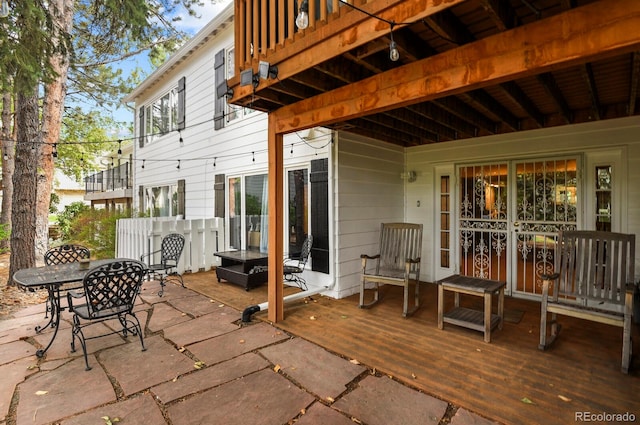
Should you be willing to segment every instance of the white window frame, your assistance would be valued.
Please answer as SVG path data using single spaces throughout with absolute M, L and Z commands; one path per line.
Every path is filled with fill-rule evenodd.
M 145 134 L 147 143 L 150 143 L 171 132 L 172 131 L 177 130 L 178 98 L 178 87 L 177 85 L 156 98 L 151 102 L 144 106 L 145 110 L 144 134 Z M 167 119 L 167 128 L 160 128 L 160 130 L 154 130 L 154 114 L 151 112 L 157 109 L 161 110 L 160 111 L 159 119 L 163 120 Z M 168 98 L 168 105 L 163 107 L 163 99 Z

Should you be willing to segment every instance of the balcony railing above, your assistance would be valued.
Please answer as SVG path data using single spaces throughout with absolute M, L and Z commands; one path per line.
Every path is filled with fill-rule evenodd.
M 103 192 L 132 188 L 132 180 L 130 170 L 130 164 L 127 162 L 116 167 L 105 170 L 86 177 L 85 178 L 85 189 L 86 193 Z
M 341 8 L 340 0 L 308 0 L 308 27 L 303 32 L 297 28 L 295 22 L 302 0 L 237 0 L 235 14 L 236 42 L 236 63 L 240 70 L 250 68 L 252 63 L 265 55 L 297 37 L 301 37 L 305 34 L 314 31 L 317 26 L 339 16 L 336 12 L 342 9 L 351 10 L 347 8 Z

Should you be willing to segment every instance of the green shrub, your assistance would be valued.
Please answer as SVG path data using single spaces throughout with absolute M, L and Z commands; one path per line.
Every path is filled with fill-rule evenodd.
M 82 202 L 75 202 L 66 206 L 62 212 L 58 214 L 57 219 L 57 223 L 60 234 L 61 239 L 66 242 L 70 242 L 72 238 L 71 229 L 71 224 L 78 215 L 82 213 L 91 209 L 90 207 Z
M 8 252 L 8 248 L 1 248 L 4 246 L 9 246 L 8 241 L 10 237 L 10 225 L 5 223 L 6 224 L 0 224 L 0 253 Z M 7 243 L 4 242 L 7 241 Z
M 87 207 L 78 209 L 74 214 L 69 214 L 70 219 L 68 223 L 67 229 L 63 234 L 62 240 L 66 243 L 74 243 L 83 245 L 90 249 L 92 258 L 98 259 L 115 257 L 116 224 L 118 219 L 131 217 L 130 211 L 108 211 L 104 209 L 92 209 Z

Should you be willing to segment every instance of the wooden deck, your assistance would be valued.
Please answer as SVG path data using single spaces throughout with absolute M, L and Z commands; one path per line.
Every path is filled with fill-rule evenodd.
M 443 331 L 437 328 L 437 287 L 432 284 L 421 284 L 421 308 L 410 318 L 402 318 L 402 288 L 386 286 L 381 289 L 382 302 L 370 309 L 359 309 L 356 296 L 338 300 L 316 295 L 312 301 L 297 301 L 285 305 L 285 320 L 277 325 L 288 332 L 323 346 L 328 350 L 359 361 L 379 373 L 387 374 L 407 384 L 446 401 L 457 407 L 463 407 L 495 421 L 511 424 L 563 424 L 575 422 L 577 412 L 616 414 L 632 413 L 640 421 L 640 361 L 637 357 L 632 360 L 630 375 L 620 373 L 622 337 L 620 328 L 561 316 L 562 332 L 552 348 L 544 352 L 538 350 L 540 303 L 505 297 L 505 328 L 493 331 L 491 343 L 484 343 L 482 333 L 446 324 Z M 235 285 L 218 283 L 213 272 L 185 274 L 185 285 L 241 312 L 248 306 L 264 302 L 267 298 L 266 285 L 247 292 Z M 635 353 L 640 352 L 640 326 L 633 325 Z M 479 307 L 477 297 L 463 297 L 461 305 Z M 253 315 L 254 320 L 266 320 L 266 311 Z M 445 310 L 453 304 L 452 296 L 445 302 Z

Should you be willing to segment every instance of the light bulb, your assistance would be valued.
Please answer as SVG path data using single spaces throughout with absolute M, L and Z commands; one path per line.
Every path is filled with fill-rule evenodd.
M 9 13 L 9 7 L 8 0 L 1 0 L 0 5 L 0 18 L 4 18 L 8 17 Z
M 301 10 L 298 15 L 296 19 L 296 26 L 300 29 L 305 29 L 308 27 L 309 19 L 307 11 Z
M 391 61 L 395 61 L 394 62 L 399 60 L 400 55 L 396 45 L 395 41 L 391 41 L 390 46 L 390 51 L 389 56 Z

